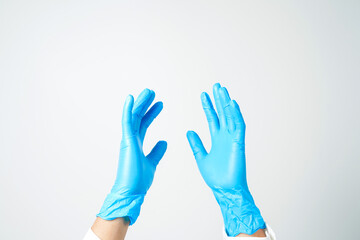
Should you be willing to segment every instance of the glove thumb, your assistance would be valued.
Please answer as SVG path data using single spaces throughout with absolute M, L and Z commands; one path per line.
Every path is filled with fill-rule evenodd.
M 167 147 L 167 142 L 165 141 L 159 141 L 154 147 L 151 151 L 147 156 L 147 157 L 150 161 L 154 163 L 155 166 L 157 166 L 157 165 L 162 158 L 166 151 Z
M 188 131 L 187 133 L 187 137 L 191 148 L 195 157 L 195 158 L 198 162 L 199 160 L 204 158 L 207 154 L 202 142 L 197 133 L 193 131 Z

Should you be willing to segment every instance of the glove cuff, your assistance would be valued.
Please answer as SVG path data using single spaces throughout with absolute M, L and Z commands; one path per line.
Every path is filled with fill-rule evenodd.
M 224 221 L 225 229 L 228 236 L 234 237 L 241 233 L 251 235 L 260 229 L 265 229 L 266 227 L 265 223 L 261 215 L 260 210 L 256 206 L 254 201 L 249 191 L 241 189 L 235 189 L 225 190 L 218 188 L 213 188 L 212 190 L 217 201 L 221 209 Z
M 140 213 L 141 206 L 144 200 L 145 194 L 133 195 L 125 196 L 127 195 L 114 193 L 109 193 L 106 198 L 100 211 L 96 216 L 106 220 L 111 220 L 122 217 L 128 217 L 131 225 L 135 223 Z

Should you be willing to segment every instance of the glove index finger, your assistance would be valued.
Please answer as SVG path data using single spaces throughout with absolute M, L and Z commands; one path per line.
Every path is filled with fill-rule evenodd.
M 153 101 L 155 97 L 155 92 L 151 90 L 147 89 L 145 89 L 135 102 L 133 112 L 133 123 L 134 131 L 137 132 L 139 131 L 140 124 L 142 119 L 143 118 L 145 113 Z
M 202 106 L 206 116 L 208 123 L 210 132 L 212 133 L 219 129 L 219 120 L 215 110 L 210 99 L 209 95 L 205 92 L 204 91 L 201 95 Z
M 216 108 L 218 115 L 220 127 L 225 127 L 226 125 L 226 119 L 222 104 L 221 102 L 219 90 L 220 90 L 221 86 L 219 83 L 215 83 L 213 87 L 213 92 Z
M 148 128 L 157 116 L 159 115 L 163 108 L 163 103 L 160 101 L 154 104 L 144 116 L 141 121 L 139 131 L 141 139 L 143 140 L 145 136 L 146 132 Z
M 122 131 L 123 135 L 131 135 L 132 133 L 132 111 L 134 103 L 134 99 L 132 95 L 128 95 L 125 101 L 124 108 L 123 106 L 122 124 Z

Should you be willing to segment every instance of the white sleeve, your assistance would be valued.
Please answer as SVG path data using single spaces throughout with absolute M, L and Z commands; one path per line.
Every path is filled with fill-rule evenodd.
M 241 240 L 276 240 L 275 235 L 273 231 L 269 226 L 270 225 L 266 225 L 267 228 L 265 229 L 266 237 L 255 237 L 257 238 L 251 237 L 241 237 Z M 99 240 L 101 239 L 97 237 L 90 228 L 87 233 L 83 239 L 84 240 Z M 235 237 L 228 237 L 224 230 L 224 240 L 239 240 L 239 238 Z
M 225 231 L 226 230 L 223 230 L 224 238 L 224 240 L 257 240 L 276 240 L 275 235 L 273 231 L 267 223 L 265 231 L 266 237 L 228 237 Z
M 84 240 L 100 240 L 100 238 L 95 235 L 91 229 L 92 228 L 90 228 L 83 239 Z

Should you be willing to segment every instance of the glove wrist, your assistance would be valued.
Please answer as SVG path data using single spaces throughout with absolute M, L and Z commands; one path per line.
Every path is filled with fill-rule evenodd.
M 119 193 L 115 193 L 111 192 L 107 196 L 100 211 L 96 216 L 106 220 L 111 220 L 122 217 L 127 217 L 129 220 L 131 225 L 135 223 L 140 213 L 141 206 L 144 200 L 145 194 L 132 195 L 128 195 Z
M 213 193 L 221 209 L 223 217 L 226 232 L 229 237 L 234 237 L 241 233 L 251 235 L 260 229 L 266 228 L 265 223 L 261 215 L 260 210 L 256 206 L 254 201 L 249 191 L 242 189 L 228 189 L 224 190 L 219 188 L 212 188 Z

